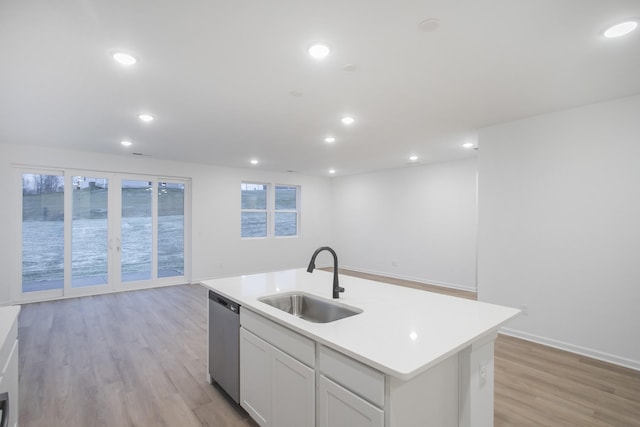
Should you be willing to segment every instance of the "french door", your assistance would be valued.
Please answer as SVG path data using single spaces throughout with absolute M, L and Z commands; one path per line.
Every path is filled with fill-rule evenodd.
M 188 193 L 188 180 L 147 176 L 66 170 L 60 171 L 22 170 L 22 182 L 21 263 L 22 267 L 21 300 L 37 300 L 68 296 L 85 295 L 185 282 L 185 248 L 188 214 L 185 210 L 185 197 Z

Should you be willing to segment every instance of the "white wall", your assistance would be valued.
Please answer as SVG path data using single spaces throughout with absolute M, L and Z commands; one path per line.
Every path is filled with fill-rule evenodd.
M 512 334 L 640 369 L 640 119 L 640 96 L 636 96 L 535 117 L 482 129 L 479 134 L 479 186 L 478 287 L 480 300 L 516 307 L 528 305 L 529 315 L 521 316 L 509 325 Z
M 333 233 L 335 245 L 343 267 L 366 272 L 374 273 L 463 289 L 476 290 L 476 159 L 417 166 L 353 176 L 333 178 Z
M 331 186 L 329 178 L 310 177 L 291 173 L 264 172 L 259 169 L 237 169 L 166 161 L 128 156 L 118 156 L 35 147 L 26 147 L 0 143 L 0 192 L 3 196 L 4 207 L 0 211 L 0 234 L 3 238 L 0 247 L 0 270 L 5 273 L 5 278 L 0 284 L 0 304 L 6 304 L 17 297 L 10 292 L 12 288 L 19 289 L 20 267 L 14 260 L 21 249 L 17 240 L 15 229 L 20 226 L 20 180 L 13 164 L 44 166 L 51 168 L 78 168 L 101 171 L 150 174 L 173 177 L 192 178 L 192 281 L 196 282 L 208 278 L 300 267 L 306 266 L 311 255 L 316 247 L 330 243 Z M 301 236 L 297 238 L 240 239 L 240 183 L 244 180 L 301 185 Z M 318 264 L 328 264 L 329 259 L 319 259 Z

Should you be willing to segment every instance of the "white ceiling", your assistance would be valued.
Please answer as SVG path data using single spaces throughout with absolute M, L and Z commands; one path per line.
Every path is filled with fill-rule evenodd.
M 570 107 L 640 93 L 640 30 L 620 39 L 604 39 L 601 34 L 607 26 L 630 17 L 640 17 L 640 0 L 627 0 L 217 0 L 1 0 L 0 5 L 0 143 L 27 144 L 127 155 L 138 152 L 162 159 L 325 175 L 331 166 L 341 175 L 405 166 L 411 153 L 419 155 L 422 163 L 473 157 L 477 152 L 460 147 L 480 127 Z M 312 41 L 326 41 L 333 51 L 323 62 L 311 59 L 305 51 Z M 140 60 L 127 69 L 110 59 L 112 49 L 128 50 Z M 435 32 L 421 31 L 419 23 L 434 17 L 441 23 Z M 136 118 L 140 112 L 151 112 L 157 120 L 145 125 Z M 338 119 L 351 113 L 358 121 L 347 129 Z M 332 146 L 322 141 L 329 133 L 338 139 Z M 135 143 L 127 149 L 118 144 L 125 137 Z M 343 71 L 345 64 L 357 64 L 356 71 Z M 260 158 L 260 165 L 250 166 L 249 158 Z

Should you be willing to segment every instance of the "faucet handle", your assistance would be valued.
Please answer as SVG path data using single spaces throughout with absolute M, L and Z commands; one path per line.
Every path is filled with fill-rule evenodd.
M 337 288 L 338 292 L 345 292 L 345 291 L 344 287 L 342 287 L 338 286 Z

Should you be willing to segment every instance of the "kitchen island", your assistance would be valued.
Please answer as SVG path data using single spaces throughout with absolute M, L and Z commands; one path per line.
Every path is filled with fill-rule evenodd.
M 519 310 L 341 275 L 339 284 L 346 289 L 335 302 L 359 309 L 361 313 L 329 323 L 312 323 L 259 301 L 262 297 L 296 292 L 332 299 L 332 273 L 316 270 L 312 275 L 303 269 L 291 270 L 202 281 L 202 285 L 240 304 L 240 404 L 261 426 L 310 425 L 329 426 L 336 425 L 407 426 L 419 425 L 450 426 L 493 426 L 493 344 L 500 326 L 518 314 Z

